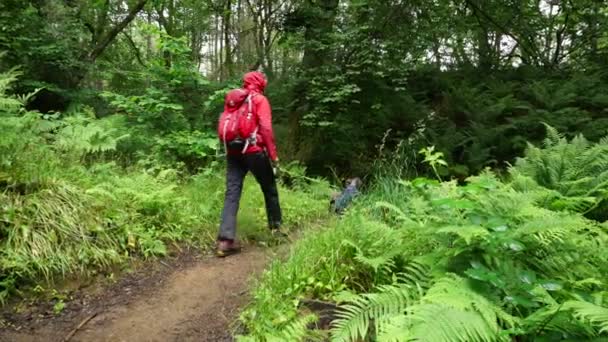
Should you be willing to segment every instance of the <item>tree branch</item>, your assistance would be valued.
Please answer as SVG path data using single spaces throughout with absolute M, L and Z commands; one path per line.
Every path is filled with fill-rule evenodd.
M 480 15 L 488 21 L 504 34 L 510 37 L 523 49 L 531 56 L 538 58 L 538 54 L 522 43 L 521 39 L 520 39 L 512 33 L 502 25 L 495 20 L 489 15 L 483 11 L 481 9 L 474 1 L 470 0 L 465 0 L 465 3 L 472 8 L 476 16 Z
M 103 36 L 97 44 L 87 56 L 87 60 L 90 62 L 94 62 L 104 51 L 116 37 L 136 16 L 143 8 L 149 0 L 139 0 L 137 4 L 131 9 L 126 17 L 112 28 L 109 32 Z
M 127 41 L 132 49 L 134 50 L 136 57 L 137 60 L 140 65 L 146 67 L 146 65 L 143 61 L 141 55 L 141 53 L 139 49 L 131 37 L 127 32 L 123 31 L 123 35 L 125 36 Z
M 161 28 L 164 28 L 167 33 L 167 34 L 172 35 L 173 32 L 170 32 L 171 30 L 170 26 L 165 17 L 163 13 L 165 9 L 163 4 L 161 7 L 156 7 L 155 9 L 157 13 L 158 17 L 158 23 L 160 24 Z
M 560 55 L 563 42 L 563 35 L 566 30 L 568 27 L 570 11 L 566 11 L 563 27 L 556 33 L 556 47 L 552 62 L 553 65 L 557 65 L 559 63 L 560 59 Z
M 108 21 L 108 16 L 110 9 L 110 1 L 106 0 L 103 5 L 101 12 L 101 13 L 98 14 L 96 26 L 94 28 L 95 32 L 94 33 L 94 43 L 97 43 L 99 38 L 102 37 L 102 36 L 105 31 Z
M 568 48 L 569 52 L 562 56 L 561 60 L 568 57 L 573 54 L 579 50 L 587 44 L 588 44 L 594 39 L 600 38 L 603 33 L 601 31 L 596 34 L 583 35 L 579 36 L 571 36 L 571 41 L 574 42 L 574 38 L 577 38 L 578 40 L 577 44 L 571 44 Z
M 83 24 L 91 34 L 91 42 L 94 43 L 95 43 L 96 36 L 94 27 L 93 26 L 93 25 L 88 22 L 84 22 Z

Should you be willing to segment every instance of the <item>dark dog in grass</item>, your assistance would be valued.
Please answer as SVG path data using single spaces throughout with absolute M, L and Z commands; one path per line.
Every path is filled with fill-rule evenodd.
M 359 194 L 362 183 L 361 179 L 357 177 L 348 179 L 345 183 L 345 188 L 340 192 L 333 193 L 330 203 L 330 210 L 338 214 L 342 214 L 353 200 Z

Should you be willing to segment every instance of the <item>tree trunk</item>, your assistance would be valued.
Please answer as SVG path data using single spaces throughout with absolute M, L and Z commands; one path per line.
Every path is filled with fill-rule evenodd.
M 289 120 L 290 137 L 289 146 L 291 152 L 300 151 L 300 143 L 303 136 L 301 130 L 300 122 L 305 113 L 312 111 L 315 105 L 306 101 L 306 94 L 309 90 L 309 86 L 310 78 L 318 72 L 318 68 L 326 64 L 331 62 L 331 55 L 328 49 L 338 8 L 339 0 L 306 0 L 305 6 L 309 6 L 315 14 L 306 18 L 304 37 L 305 42 L 304 53 L 301 65 L 303 72 L 296 87 L 298 94 L 290 111 Z M 302 160 L 306 160 L 308 156 L 300 156 L 297 157 Z
M 212 73 L 216 73 L 218 72 L 220 63 L 219 62 L 219 45 L 218 41 L 219 29 L 219 19 L 218 15 L 213 17 L 214 22 L 213 41 L 212 65 Z
M 218 24 L 218 29 L 216 37 L 216 40 L 219 45 L 219 48 L 217 52 L 217 68 L 218 78 L 219 80 L 223 80 L 223 65 L 224 67 L 223 58 L 224 41 L 223 38 L 223 17 L 220 15 L 217 16 Z M 221 25 L 220 23 L 220 19 L 222 19 Z
M 492 49 L 489 43 L 489 35 L 487 29 L 484 27 L 480 27 L 478 33 L 478 50 L 477 48 L 478 56 L 478 64 L 479 68 L 483 71 L 487 71 L 491 69 L 493 65 L 492 64 Z
M 224 69 L 224 79 L 227 79 L 231 77 L 233 70 L 233 64 L 230 37 L 230 33 L 231 15 L 232 7 L 231 9 L 232 2 L 231 0 L 227 0 L 225 5 L 223 22 L 224 26 L 224 48 L 225 52 Z
M 236 40 L 237 42 L 234 55 L 236 64 L 240 67 L 243 62 L 243 49 L 242 28 L 241 24 L 243 21 L 242 4 L 242 0 L 237 0 L 236 9 L 236 13 L 237 17 L 236 21 L 239 26 L 235 25 L 236 32 Z
M 87 60 L 92 63 L 99 57 L 116 37 L 136 16 L 143 8 L 146 4 L 148 0 L 139 0 L 137 4 L 131 8 L 129 12 L 126 17 L 112 28 L 108 33 L 103 36 L 97 44 L 90 52 L 87 56 Z
M 271 23 L 272 9 L 272 0 L 265 0 L 265 5 L 263 9 L 263 17 L 262 34 L 263 54 L 265 69 L 265 71 L 271 78 L 274 72 L 271 53 L 272 53 L 272 27 Z

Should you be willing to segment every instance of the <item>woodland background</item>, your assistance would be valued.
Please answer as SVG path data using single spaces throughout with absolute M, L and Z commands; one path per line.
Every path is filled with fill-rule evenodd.
M 174 162 L 182 162 L 190 169 L 200 168 L 204 137 L 212 137 L 224 90 L 239 85 L 243 73 L 251 69 L 262 69 L 271 81 L 268 88 L 282 156 L 304 162 L 312 173 L 328 175 L 331 168 L 342 174 L 364 174 L 378 157 L 380 144 L 389 149 L 401 148 L 403 157 L 412 165 L 421 146 L 434 145 L 446 155 L 451 167 L 440 172 L 463 177 L 488 166 L 501 168 L 524 150 L 526 141 L 536 142 L 544 136 L 543 122 L 571 135 L 581 132 L 591 139 L 600 138 L 606 130 L 608 15 L 604 1 L 511 0 L 507 1 L 450 0 L 418 1 L 259 0 L 187 1 L 171 0 L 21 1 L 2 1 L 1 14 L 0 48 L 6 52 L 0 60 L 3 69 L 19 66 L 22 73 L 14 92 L 25 93 L 44 87 L 27 107 L 44 113 L 63 112 L 86 106 L 92 108 L 97 118 L 119 113 L 138 134 L 130 144 L 120 144 L 121 153 L 158 151 Z

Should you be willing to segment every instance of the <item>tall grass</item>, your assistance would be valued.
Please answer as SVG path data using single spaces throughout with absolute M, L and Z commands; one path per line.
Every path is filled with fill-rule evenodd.
M 155 175 L 135 171 L 125 172 L 112 165 L 99 164 L 89 169 L 57 175 L 52 181 L 48 180 L 34 191 L 23 194 L 11 191 L 0 192 L 0 228 L 3 238 L 0 244 L 0 264 L 1 276 L 8 285 L 2 289 L 4 299 L 14 288 L 15 282 L 21 285 L 49 282 L 74 273 L 86 274 L 125 261 L 130 257 L 150 257 L 167 255 L 170 243 L 186 242 L 201 247 L 210 247 L 216 236 L 224 194 L 224 178 L 221 170 L 184 180 L 177 180 L 170 169 Z M 281 186 L 279 190 L 286 228 L 294 228 L 319 219 L 326 215 L 326 197 L 310 191 L 289 189 Z M 267 232 L 263 196 L 255 180 L 249 176 L 245 183 L 239 217 L 239 237 L 243 239 L 265 239 Z M 73 179 L 76 174 L 83 178 Z

